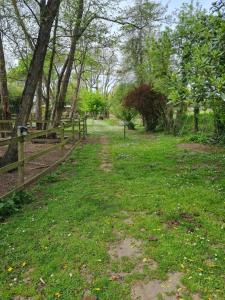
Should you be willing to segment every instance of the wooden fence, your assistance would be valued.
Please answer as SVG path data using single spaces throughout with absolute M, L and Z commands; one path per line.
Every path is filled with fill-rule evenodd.
M 71 141 L 75 144 L 76 138 L 76 134 L 78 134 L 78 141 L 86 137 L 87 133 L 87 118 L 85 117 L 83 118 L 75 119 L 70 122 L 67 121 L 61 122 L 61 126 L 57 128 L 48 129 L 46 130 L 42 130 L 24 135 L 20 128 L 18 128 L 17 135 L 16 137 L 13 137 L 0 141 L 0 147 L 8 145 L 12 142 L 17 143 L 18 149 L 18 161 L 12 163 L 0 168 L 0 175 L 15 169 L 18 169 L 18 179 L 17 186 L 21 186 L 24 184 L 25 176 L 25 164 L 34 160 L 54 150 L 61 149 L 62 153 L 66 144 Z M 32 155 L 25 157 L 25 143 L 30 142 L 36 138 L 46 137 L 52 134 L 56 134 L 59 138 L 59 143 Z

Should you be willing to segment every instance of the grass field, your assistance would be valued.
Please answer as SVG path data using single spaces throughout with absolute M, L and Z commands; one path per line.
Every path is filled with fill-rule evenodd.
M 225 261 L 224 250 L 225 151 L 199 151 L 187 150 L 177 147 L 182 139 L 160 134 L 148 135 L 141 130 L 130 132 L 124 142 L 122 127 L 116 125 L 112 122 L 100 121 L 89 121 L 89 141 L 75 150 L 68 161 L 61 166 L 58 171 L 42 179 L 32 190 L 35 200 L 0 225 L 0 296 L 1 300 L 15 299 L 19 300 L 34 299 L 76 299 L 124 300 L 135 299 L 135 295 L 142 295 L 141 287 L 146 284 L 155 289 L 155 297 L 139 299 L 225 299 L 224 282 Z M 158 284 L 171 278 L 172 274 L 178 274 L 179 280 L 175 281 L 173 291 L 162 292 Z M 127 251 L 127 255 L 121 255 L 121 251 Z

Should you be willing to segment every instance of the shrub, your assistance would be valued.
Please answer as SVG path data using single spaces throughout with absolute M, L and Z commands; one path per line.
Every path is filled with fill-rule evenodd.
M 137 111 L 135 109 L 129 108 L 127 108 L 123 107 L 125 108 L 121 109 L 120 113 L 117 114 L 117 117 L 122 120 L 126 122 L 128 129 L 133 130 L 135 129 L 135 125 L 133 121 L 133 120 L 136 116 L 137 115 Z
M 211 140 L 209 135 L 201 134 L 192 134 L 194 135 L 190 135 L 187 139 L 187 141 L 199 143 L 201 143 L 205 144 L 210 143 Z
M 106 101 L 101 93 L 98 92 L 94 92 L 86 90 L 82 90 L 80 93 L 80 98 L 78 106 L 78 110 L 82 113 L 89 113 L 95 118 L 96 118 L 100 115 L 105 115 L 107 110 L 107 105 Z
M 29 193 L 25 191 L 21 190 L 21 191 L 16 192 L 11 196 L 0 200 L 0 220 L 2 220 L 4 219 L 13 213 L 19 210 L 24 204 L 32 202 L 33 198 L 33 196 Z
M 145 125 L 147 131 L 154 131 L 160 119 L 164 120 L 165 123 L 166 117 L 166 97 L 160 93 L 154 91 L 151 85 L 144 84 L 139 86 L 128 93 L 124 100 L 124 106 L 128 108 L 133 108 L 137 110 L 141 115 L 144 121 Z
M 133 87 L 133 85 L 129 84 L 121 83 L 113 92 L 111 99 L 111 107 L 112 111 L 118 119 L 122 120 L 127 122 L 128 126 L 128 129 L 135 129 L 135 127 L 134 120 L 138 113 L 134 108 L 128 108 L 123 105 L 123 101 L 125 97 L 128 93 Z
M 54 183 L 59 181 L 59 175 L 56 173 L 52 173 L 48 175 L 47 175 L 41 179 L 40 178 L 39 184 L 45 184 Z

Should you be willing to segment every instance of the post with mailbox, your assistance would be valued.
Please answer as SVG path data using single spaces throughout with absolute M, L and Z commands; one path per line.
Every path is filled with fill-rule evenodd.
M 126 126 L 128 126 L 128 122 L 127 121 L 123 121 L 124 131 L 124 141 L 126 138 Z
M 64 126 L 64 122 L 61 122 L 61 150 L 63 153 L 64 149 L 64 145 L 65 133 Z
M 18 184 L 19 186 L 23 184 L 24 182 L 25 173 L 24 158 L 24 149 L 25 151 L 24 142 L 24 136 L 26 136 L 28 132 L 28 130 L 26 126 L 19 126 L 17 127 L 18 145 L 18 164 L 19 162 L 18 169 Z

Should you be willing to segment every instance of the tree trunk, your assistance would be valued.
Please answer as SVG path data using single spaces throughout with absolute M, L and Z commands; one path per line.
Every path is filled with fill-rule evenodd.
M 196 134 L 199 130 L 199 113 L 200 111 L 199 106 L 197 103 L 194 108 L 194 131 Z
M 79 73 L 79 77 L 77 81 L 77 86 L 75 88 L 72 99 L 71 111 L 69 117 L 70 121 L 72 120 L 76 111 L 76 109 L 78 98 L 79 91 L 80 89 L 81 76 Z
M 70 77 L 72 70 L 73 63 L 74 59 L 75 52 L 76 50 L 77 38 L 73 38 L 71 44 L 70 51 L 68 57 L 68 61 L 64 76 L 63 77 L 61 85 L 59 94 L 56 100 L 54 117 L 53 122 L 53 127 L 55 127 L 59 126 L 64 108 L 65 104 L 65 100 Z
M 50 84 L 51 86 L 51 80 L 53 68 L 55 55 L 56 51 L 56 36 L 58 25 L 58 13 L 55 20 L 54 33 L 53 32 L 52 46 L 52 50 L 51 54 L 49 67 L 48 74 L 46 89 L 46 98 L 45 105 L 46 103 L 45 110 L 45 119 L 44 117 L 45 122 L 49 121 L 50 119 L 50 93 L 51 89 Z M 47 127 L 47 123 L 44 124 L 44 128 L 46 131 Z
M 77 42 L 81 36 L 82 35 L 81 24 L 83 16 L 84 8 L 84 0 L 79 0 L 78 8 L 77 19 L 73 32 L 73 36 L 71 42 L 70 51 L 68 57 L 68 61 L 65 73 L 63 77 L 63 78 L 58 97 L 56 100 L 55 111 L 53 122 L 53 127 L 55 127 L 59 126 L 64 108 L 66 95 L 70 77 L 72 70 L 76 48 Z
M 17 126 L 26 125 L 27 121 L 28 121 L 31 110 L 33 104 L 33 100 L 38 81 L 43 71 L 43 67 L 48 45 L 49 42 L 52 25 L 59 9 L 60 0 L 49 0 L 46 5 L 45 2 L 41 2 L 41 20 L 39 32 L 37 42 L 34 51 L 32 59 L 22 95 L 21 104 L 19 111 L 16 121 L 14 131 L 14 135 L 16 134 L 16 130 Z M 6 153 L 3 158 L 0 162 L 0 166 L 16 161 L 18 155 L 17 146 L 17 142 L 11 142 Z
M 81 64 L 77 77 L 77 81 L 76 85 L 72 99 L 72 103 L 70 115 L 69 117 L 71 121 L 72 120 L 76 111 L 76 108 L 78 97 L 79 92 L 80 88 L 81 81 L 84 65 L 84 58 L 81 63 Z
M 32 52 L 34 52 L 35 48 L 34 40 L 31 35 L 30 35 L 28 31 L 25 23 L 18 8 L 17 3 L 19 1 L 15 0 L 11 0 L 12 4 L 13 5 L 16 17 L 16 20 L 19 27 L 21 27 L 22 30 L 24 34 L 25 38 L 28 43 L 29 47 Z M 43 74 L 43 82 L 44 82 L 46 86 L 46 91 L 49 87 L 49 92 L 52 96 L 53 94 L 53 93 L 51 89 L 50 84 L 48 87 L 48 81 L 46 78 L 44 72 Z M 45 2 L 46 1 L 42 0 L 40 7 L 44 7 L 45 3 Z M 37 22 L 38 24 L 38 21 Z
M 128 121 L 128 122 L 127 126 L 129 130 L 135 130 L 135 125 L 132 121 Z
M 35 114 L 36 116 L 36 120 L 38 121 L 42 121 L 42 78 L 41 78 L 38 83 L 36 97 L 37 95 L 36 110 Z M 36 126 L 37 130 L 42 130 L 42 123 L 38 122 L 37 122 Z
M 3 45 L 1 33 L 0 34 L 0 102 L 1 106 L 0 113 L 1 111 L 0 120 L 1 118 L 4 120 L 10 120 L 11 118 L 11 116 L 9 106 L 8 88 L 7 85 L 7 76 L 6 72 L 5 61 Z M 0 129 L 6 130 L 10 130 L 12 129 L 12 125 L 10 123 L 6 124 L 8 123 L 4 124 L 0 124 Z M 5 136 L 4 132 L 3 135 L 4 136 Z
M 225 122 L 223 117 L 218 113 L 214 113 L 214 120 L 215 134 L 218 138 L 219 137 L 225 134 Z
M 158 119 L 157 117 L 153 118 L 155 117 L 149 118 L 148 116 L 146 117 L 145 118 L 145 125 L 146 131 L 154 132 L 158 123 Z
M 2 118 L 6 120 L 11 118 L 9 107 L 8 91 L 7 84 L 7 77 L 5 64 L 5 60 L 3 46 L 1 32 L 0 34 L 0 95 L 2 110 Z
M 61 71 L 58 77 L 57 88 L 56 96 L 55 98 L 55 102 L 52 110 L 52 114 L 51 118 L 52 122 L 52 124 L 55 118 L 57 107 L 58 100 L 60 91 L 60 88 L 62 84 L 63 77 L 65 73 L 67 67 L 68 61 L 68 57 L 67 57 L 64 63 Z
M 184 115 L 185 109 L 183 100 L 181 100 L 180 106 L 177 110 L 176 117 L 174 123 L 174 127 L 173 132 L 175 136 L 178 134 L 183 124 Z
M 166 131 L 169 133 L 171 133 L 173 129 L 174 125 L 174 121 L 173 117 L 174 113 L 174 110 L 172 105 L 167 105 L 166 114 Z

